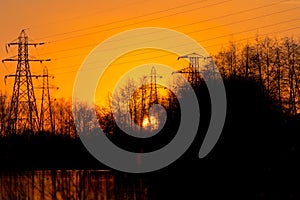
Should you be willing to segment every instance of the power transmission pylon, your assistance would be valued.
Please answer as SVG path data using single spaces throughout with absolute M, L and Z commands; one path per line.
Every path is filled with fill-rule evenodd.
M 199 84 L 201 80 L 200 71 L 200 59 L 204 59 L 204 60 L 209 58 L 211 57 L 206 57 L 202 55 L 195 53 L 191 53 L 191 54 L 180 56 L 177 59 L 179 60 L 183 58 L 188 58 L 189 60 L 189 66 L 178 71 L 172 73 L 172 74 L 177 73 L 187 74 L 187 81 L 193 86 L 197 85 Z
M 150 101 L 149 103 L 150 105 L 154 103 L 155 104 L 159 103 L 158 102 L 157 88 L 157 84 L 156 79 L 158 78 L 162 78 L 162 76 L 158 75 L 157 75 L 155 67 L 153 66 L 151 70 L 150 79 L 151 77 L 150 92 L 150 96 L 149 101 Z
M 151 69 L 151 71 L 150 76 L 146 76 L 146 77 L 150 77 L 151 82 L 150 85 L 149 101 L 147 105 L 147 106 L 151 106 L 153 104 L 158 104 L 158 95 L 157 88 L 158 90 L 157 83 L 157 78 L 163 78 L 162 76 L 158 75 L 157 76 L 156 69 L 154 66 Z M 151 124 L 151 117 L 149 115 L 151 113 L 148 113 L 148 119 L 148 123 Z M 157 111 L 153 111 L 157 114 L 158 115 Z M 156 116 L 156 118 L 158 121 L 158 116 Z M 158 123 L 157 121 L 155 122 Z
M 38 112 L 36 104 L 36 101 L 32 79 L 32 77 L 38 77 L 31 74 L 29 62 L 36 62 L 50 61 L 50 59 L 40 60 L 42 59 L 30 59 L 29 54 L 28 47 L 31 46 L 43 45 L 45 43 L 29 43 L 28 38 L 24 30 L 22 30 L 16 42 L 12 42 L 6 45 L 9 47 L 13 45 L 18 45 L 18 53 L 17 58 L 14 57 L 2 60 L 2 62 L 11 61 L 17 61 L 16 73 L 11 75 L 6 75 L 5 78 L 10 77 L 15 77 L 10 106 L 10 109 L 8 119 L 8 129 L 6 134 L 13 133 L 19 134 L 25 131 L 35 132 L 39 130 L 39 123 Z
M 41 107 L 40 114 L 40 118 L 39 125 L 40 129 L 42 132 L 47 131 L 51 132 L 53 134 L 55 133 L 55 129 L 54 118 L 52 111 L 52 106 L 51 102 L 50 89 L 59 89 L 58 87 L 50 86 L 49 81 L 49 77 L 54 78 L 54 76 L 49 75 L 48 72 L 48 68 L 45 66 L 43 70 L 43 75 L 41 76 L 43 79 L 43 83 L 42 87 L 37 87 L 37 89 L 42 89 Z

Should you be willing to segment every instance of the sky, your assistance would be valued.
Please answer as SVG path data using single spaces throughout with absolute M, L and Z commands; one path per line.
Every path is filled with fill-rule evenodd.
M 197 41 L 209 54 L 213 54 L 226 47 L 230 40 L 239 43 L 252 42 L 256 36 L 262 37 L 266 36 L 277 37 L 289 36 L 300 39 L 300 0 L 172 0 L 153 0 L 149 1 L 139 0 L 111 0 L 107 1 L 101 0 L 67 0 L 63 1 L 55 0 L 46 0 L 42 1 L 34 0 L 16 0 L 12 1 L 2 1 L 0 9 L 0 60 L 17 55 L 17 48 L 10 47 L 6 53 L 5 45 L 17 38 L 23 28 L 32 42 L 45 42 L 45 44 L 36 48 L 30 47 L 30 55 L 40 59 L 50 58 L 52 62 L 36 63 L 30 63 L 32 74 L 41 74 L 44 66 L 48 67 L 49 73 L 56 78 L 50 80 L 52 85 L 59 87 L 59 90 L 51 90 L 53 98 L 71 98 L 75 79 L 81 65 L 93 49 L 99 44 L 115 35 L 135 28 L 154 27 L 168 28 L 182 33 Z M 103 94 L 111 91 L 118 80 L 134 66 L 149 64 L 149 69 L 144 74 L 149 74 L 153 63 L 161 63 L 176 69 L 180 69 L 184 63 L 177 60 L 175 55 L 162 56 L 167 52 L 159 51 L 152 52 L 147 49 L 143 52 L 135 53 L 129 53 L 119 58 L 114 62 L 115 66 L 111 66 L 106 72 L 100 88 Z M 0 89 L 10 95 L 12 91 L 13 81 L 12 77 L 4 83 L 4 75 L 15 74 L 16 63 L 0 63 Z M 34 79 L 34 85 L 39 86 L 42 81 Z M 116 44 L 112 49 L 120 48 Z M 168 82 L 170 77 L 164 76 Z M 99 59 L 106 60 L 104 56 Z M 158 70 L 157 73 L 163 73 Z

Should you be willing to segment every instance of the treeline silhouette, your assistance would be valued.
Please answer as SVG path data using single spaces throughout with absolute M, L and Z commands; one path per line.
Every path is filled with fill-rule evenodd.
M 179 80 L 174 82 L 180 85 L 179 90 L 180 98 L 184 98 L 188 92 L 195 92 L 199 101 L 201 120 L 196 138 L 191 146 L 183 156 L 174 163 L 167 167 L 151 174 L 149 178 L 152 182 L 150 189 L 151 199 L 193 199 L 208 198 L 212 199 L 228 197 L 236 199 L 299 199 L 300 195 L 298 191 L 300 174 L 298 160 L 300 156 L 300 117 L 299 113 L 300 99 L 299 87 L 300 67 L 300 51 L 299 42 L 291 38 L 273 39 L 267 37 L 262 40 L 257 39 L 254 43 L 241 46 L 231 43 L 229 47 L 218 53 L 213 59 L 220 70 L 225 86 L 227 98 L 227 115 L 223 131 L 219 140 L 210 154 L 202 159 L 198 159 L 198 153 L 210 122 L 210 116 L 211 108 L 209 92 L 202 77 L 203 74 L 211 80 L 215 78 L 212 65 L 206 65 L 204 71 L 195 75 L 198 81 L 189 83 L 193 86 L 193 91 L 188 90 Z M 155 150 L 167 144 L 176 133 L 180 119 L 180 107 L 177 101 L 169 102 L 172 98 L 164 97 L 157 101 L 167 109 L 168 117 L 166 123 L 156 140 L 156 135 L 148 139 L 139 139 L 129 136 L 117 127 L 111 112 L 111 108 L 105 107 L 99 119 L 106 119 L 102 126 L 109 132 L 108 137 L 115 143 L 125 149 L 138 152 L 145 152 Z M 117 107 L 119 120 L 130 127 L 129 119 L 134 115 L 133 111 L 129 116 L 124 114 L 128 105 L 120 103 L 133 91 L 128 90 L 133 85 L 132 81 L 118 92 L 116 98 L 112 97 L 110 104 Z M 225 193 L 211 193 L 211 190 L 221 190 L 226 189 Z M 143 96 L 142 87 L 139 91 L 139 96 Z M 144 92 L 147 100 L 150 94 Z M 153 102 L 148 102 L 147 109 Z M 188 77 L 188 72 L 183 75 Z
M 151 173 L 150 179 L 152 183 L 150 191 L 153 199 L 222 199 L 226 198 L 231 199 L 299 199 L 299 189 L 300 167 L 299 163 L 300 153 L 300 121 L 299 117 L 291 117 L 281 111 L 277 101 L 264 93 L 261 87 L 256 81 L 237 76 L 233 77 L 229 76 L 224 81 L 227 94 L 227 115 L 224 128 L 219 140 L 214 148 L 205 158 L 199 159 L 198 153 L 203 141 L 209 122 L 210 109 L 208 105 L 209 99 L 204 97 L 200 103 L 201 120 L 199 129 L 195 140 L 185 154 L 171 165 L 157 172 Z M 206 96 L 208 92 L 204 85 L 197 87 L 196 92 L 202 96 Z
M 47 126 L 45 128 L 45 132 L 46 130 L 48 136 L 51 135 L 56 135 L 67 136 L 73 138 L 77 137 L 77 135 L 72 112 L 72 103 L 71 101 L 64 98 L 54 100 L 51 102 L 52 118 L 54 126 L 54 132 L 51 131 L 51 127 Z M 7 132 L 9 114 L 10 106 L 10 100 L 7 94 L 1 93 L 0 91 L 0 136 L 3 137 L 9 137 L 12 135 L 17 134 L 21 135 L 25 137 L 36 134 L 29 130 L 25 130 L 24 129 L 22 133 L 12 133 L 8 131 Z
M 72 102 L 63 98 L 52 102 L 52 114 L 54 122 L 54 132 L 51 131 L 51 127 L 45 127 L 45 131 L 34 132 L 30 130 L 25 130 L 20 133 L 5 132 L 8 124 L 9 106 L 9 100 L 6 94 L 0 94 L 0 162 L 1 160 L 0 170 L 13 170 L 36 169 L 83 169 L 87 167 L 92 168 L 94 167 L 99 168 L 104 167 L 92 157 L 82 144 L 78 136 L 74 122 L 74 118 L 72 112 Z M 81 110 L 84 110 L 84 105 L 82 103 Z
M 201 73 L 206 73 L 206 77 L 214 80 L 214 71 L 209 64 L 205 66 L 204 71 L 197 74 L 198 78 L 197 84 L 191 83 L 193 91 L 187 89 L 178 79 L 176 87 L 179 91 L 179 98 L 185 98 L 187 93 L 194 92 L 198 96 L 201 120 L 196 138 L 189 149 L 182 157 L 166 168 L 149 174 L 149 181 L 152 182 L 149 193 L 151 199 L 169 199 L 176 198 L 193 199 L 203 197 L 223 197 L 227 195 L 233 198 L 245 199 L 248 195 L 251 199 L 275 199 L 274 195 L 279 195 L 278 199 L 296 199 L 300 197 L 296 189 L 300 187 L 300 174 L 298 160 L 300 156 L 300 92 L 299 88 L 300 68 L 300 43 L 292 38 L 274 39 L 267 37 L 245 45 L 240 45 L 232 43 L 214 56 L 213 59 L 221 74 L 224 82 L 227 98 L 227 114 L 225 124 L 220 138 L 213 150 L 203 159 L 198 159 L 198 153 L 210 121 L 211 106 L 209 93 Z M 122 148 L 136 152 L 149 152 L 160 148 L 169 143 L 176 134 L 180 121 L 180 108 L 179 101 L 170 90 L 158 85 L 157 94 L 153 95 L 152 85 L 146 84 L 142 78 L 138 84 L 131 80 L 107 101 L 109 106 L 96 106 L 97 120 L 92 122 L 91 113 L 95 110 L 82 102 L 75 106 L 79 116 L 76 122 L 80 124 L 79 130 L 75 130 L 74 122 L 70 102 L 62 101 L 57 101 L 55 106 L 56 112 L 55 134 L 51 135 L 45 132 L 33 134 L 12 135 L 0 138 L 0 159 L 2 168 L 21 168 L 25 166 L 35 168 L 54 168 L 58 167 L 83 168 L 94 168 L 105 167 L 98 163 L 85 149 L 78 138 L 78 133 L 88 133 L 93 131 L 95 124 L 99 123 L 101 127 L 109 139 Z M 135 131 L 139 133 L 145 129 L 145 134 L 153 133 L 149 108 L 156 103 L 161 104 L 166 110 L 166 122 L 162 128 L 158 119 L 158 127 L 163 129 L 153 137 L 143 139 L 130 136 L 120 129 L 116 122 L 127 130 Z M 0 110 L 1 130 L 4 130 L 7 110 L 6 95 L 0 95 Z M 219 189 L 224 187 L 229 190 L 225 193 L 208 193 L 213 189 Z M 289 187 L 290 191 L 283 192 L 279 189 Z M 116 120 L 112 113 L 112 109 L 116 110 Z M 240 192 L 247 195 L 239 196 Z M 270 192 L 276 190 L 278 193 Z
M 290 116 L 295 116 L 299 114 L 300 102 L 300 46 L 299 41 L 292 38 L 287 37 L 280 39 L 266 37 L 262 39 L 257 38 L 254 43 L 241 46 L 232 42 L 230 43 L 229 47 L 223 49 L 218 54 L 214 56 L 214 60 L 219 70 L 224 78 L 233 77 L 240 77 L 246 80 L 253 80 L 257 82 L 261 88 L 263 93 L 265 93 L 272 98 L 277 101 L 280 110 Z
M 194 89 L 199 99 L 201 121 L 196 139 L 186 153 L 172 165 L 158 172 L 153 173 L 150 178 L 153 182 L 153 199 L 237 199 L 299 199 L 300 177 L 299 165 L 300 151 L 299 79 L 300 75 L 300 52 L 299 42 L 291 38 L 274 39 L 268 38 L 261 40 L 257 39 L 254 43 L 241 46 L 233 43 L 213 57 L 222 75 L 225 86 L 227 98 L 227 114 L 225 124 L 220 138 L 213 150 L 203 159 L 198 159 L 198 153 L 209 123 L 210 109 L 210 103 L 208 91 L 203 81 L 198 85 L 194 85 Z

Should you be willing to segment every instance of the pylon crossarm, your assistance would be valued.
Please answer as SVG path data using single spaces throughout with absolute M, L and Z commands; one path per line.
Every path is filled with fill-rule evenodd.
M 3 64 L 3 62 L 12 61 L 18 62 L 21 61 L 36 62 L 42 62 L 40 63 L 44 62 L 47 62 L 52 60 L 50 59 L 22 59 L 14 58 L 16 59 L 10 58 L 6 58 L 8 59 L 3 59 L 2 62 Z
M 35 46 L 35 47 L 39 45 L 43 45 L 46 43 L 42 42 L 37 42 L 39 43 L 26 43 L 26 45 L 31 46 Z M 12 43 L 7 43 L 7 46 L 10 47 L 10 46 L 22 44 L 22 42 L 10 42 Z

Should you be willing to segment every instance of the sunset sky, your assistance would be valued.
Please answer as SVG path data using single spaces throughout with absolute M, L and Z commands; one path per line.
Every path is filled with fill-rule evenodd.
M 136 28 L 149 27 L 162 27 L 172 29 L 183 33 L 196 40 L 210 53 L 215 53 L 222 48 L 227 46 L 229 41 L 236 41 L 241 43 L 253 41 L 256 36 L 269 36 L 274 37 L 291 36 L 300 39 L 300 0 L 187 0 L 154 0 L 150 1 L 136 0 L 111 0 L 107 1 L 93 0 L 84 1 L 75 0 L 69 1 L 47 0 L 43 1 L 33 0 L 16 0 L 12 1 L 2 1 L 0 8 L 0 23 L 1 27 L 0 42 L 0 59 L 9 58 L 17 53 L 16 48 L 11 47 L 7 53 L 5 49 L 5 44 L 17 38 L 21 30 L 25 29 L 32 41 L 45 42 L 43 46 L 30 49 L 30 54 L 39 58 L 49 58 L 53 61 L 46 63 L 31 63 L 32 74 L 41 74 L 43 65 L 47 66 L 50 74 L 54 75 L 55 79 L 51 80 L 51 84 L 59 87 L 59 91 L 51 91 L 56 98 L 64 97 L 69 99 L 72 95 L 72 90 L 77 71 L 89 52 L 104 40 L 120 32 Z M 132 66 L 149 63 L 163 63 L 177 69 L 181 67 L 179 61 L 176 60 L 176 55 L 160 58 L 165 52 L 149 53 L 146 52 L 126 55 L 115 63 L 119 63 L 111 72 L 107 72 L 107 80 L 113 77 L 111 81 L 114 82 Z M 0 65 L 0 89 L 11 95 L 13 79 L 8 80 L 5 86 L 4 81 L 4 75 L 15 73 L 16 63 L 8 62 Z M 109 81 L 103 81 L 107 83 L 103 88 L 103 93 L 112 90 Z M 35 85 L 42 83 L 34 80 Z M 149 74 L 150 70 L 144 73 Z

